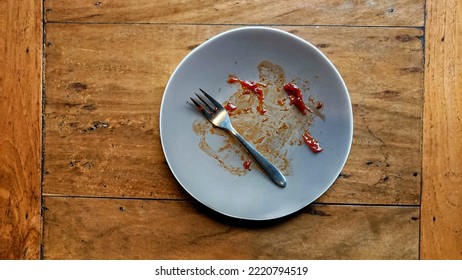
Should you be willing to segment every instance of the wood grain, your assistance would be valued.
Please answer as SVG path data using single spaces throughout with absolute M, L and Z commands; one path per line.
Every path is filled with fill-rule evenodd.
M 46 107 L 44 193 L 48 195 L 62 195 L 155 198 L 186 198 L 185 194 L 170 174 L 161 149 L 158 124 L 160 104 L 165 84 L 177 63 L 192 49 L 217 33 L 232 28 L 228 26 L 128 25 L 104 25 L 48 24 L 46 50 L 47 60 Z M 379 35 L 376 29 L 362 28 L 343 28 L 285 27 L 283 28 L 314 43 L 332 60 L 342 74 L 350 91 L 354 109 L 355 137 L 351 154 L 342 176 L 328 193 L 321 198 L 321 202 L 418 205 L 420 196 L 421 153 L 422 74 L 423 52 L 421 42 L 422 31 L 414 28 L 381 29 Z
M 462 43 L 462 2 L 454 0 L 442 1 L 427 1 L 428 16 L 427 21 L 425 92 L 423 150 L 423 185 L 422 202 L 421 259 L 462 259 L 462 119 L 462 62 L 461 57 L 462 51 L 460 47 Z
M 0 41 L 0 50 L 4 50 L 5 48 L 6 42 L 5 37 L 6 33 L 6 29 L 7 5 L 8 3 L 5 1 L 1 1 L 0 4 L 0 34 L 2 35 Z M 2 59 L 0 62 L 3 65 L 4 62 L 3 59 L 6 59 L 2 56 L 0 56 L 0 59 Z M 4 77 L 0 76 L 0 83 L 3 78 Z
M 295 1 L 288 3 L 266 0 L 257 2 L 237 1 L 186 1 L 108 0 L 96 1 L 78 0 L 69 5 L 68 1 L 46 0 L 46 83 L 43 188 L 44 194 L 43 258 L 49 259 L 419 259 L 419 212 L 422 165 L 423 41 L 424 0 L 384 1 Z M 331 189 L 313 205 L 290 217 L 281 220 L 255 224 L 223 217 L 194 202 L 175 181 L 166 164 L 160 143 L 159 128 L 159 110 L 165 84 L 176 66 L 186 54 L 217 33 L 242 25 L 271 24 L 304 38 L 316 45 L 332 60 L 346 81 L 353 102 L 355 129 L 351 155 L 341 175 Z
M 41 193 L 41 86 L 42 56 L 42 26 L 41 1 L 2 1 L 0 7 L 0 144 L 0 259 L 38 259 L 40 254 L 40 238 L 41 218 L 40 213 Z
M 68 198 L 48 197 L 44 199 L 44 244 L 43 253 L 45 259 L 352 259 L 418 259 L 418 222 L 419 208 L 413 207 L 312 206 L 294 217 L 268 223 L 246 223 L 242 221 L 230 220 L 212 213 L 190 201 L 171 201 L 108 199 Z
M 168 1 L 134 0 L 108 0 L 104 1 L 86 0 L 70 1 L 46 0 L 46 17 L 49 22 L 90 22 L 147 23 L 230 24 L 272 24 L 295 25 L 344 25 L 367 26 L 423 26 L 424 0 L 353 1 L 336 0 L 286 1 L 267 0 L 261 1 L 233 1 L 221 0 L 187 1 L 180 0 Z

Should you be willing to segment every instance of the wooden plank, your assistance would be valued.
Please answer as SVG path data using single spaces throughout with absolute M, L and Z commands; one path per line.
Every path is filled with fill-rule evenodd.
M 233 1 L 221 0 L 187 1 L 180 0 L 168 1 L 135 0 L 103 1 L 85 0 L 70 1 L 46 0 L 46 17 L 49 22 L 87 22 L 138 23 L 162 23 L 237 24 L 272 24 L 295 25 L 344 25 L 367 26 L 423 26 L 424 0 L 353 1 L 336 0 L 287 1 L 268 0 L 260 1 Z
M 5 1 L 1 1 L 0 4 L 0 34 L 2 35 L 0 38 L 0 50 L 4 50 L 6 42 L 5 38 L 6 30 L 6 24 L 7 6 L 7 2 Z M 2 59 L 2 61 L 0 61 L 2 64 L 2 66 L 4 62 L 3 59 L 6 59 L 2 56 L 0 56 L 0 59 Z M 0 83 L 2 78 L 0 75 Z
M 423 139 L 423 171 L 421 249 L 421 259 L 462 259 L 462 139 L 462 50 L 460 46 L 462 42 L 462 2 L 454 0 L 442 1 L 429 0 L 427 4 L 427 21 L 425 91 Z
M 267 223 L 259 223 L 231 220 L 217 215 L 190 201 L 170 201 L 44 197 L 44 243 L 43 254 L 45 259 L 414 259 L 418 258 L 418 249 L 419 211 L 418 207 L 373 207 L 351 206 L 312 206 L 292 217 Z
M 38 259 L 40 254 L 41 202 L 40 194 L 41 190 L 41 84 L 42 58 L 42 1 L 30 1 L 18 0 L 16 1 L 2 1 L 0 7 L 0 141 L 0 259 Z
M 46 107 L 44 193 L 62 195 L 159 198 L 186 198 L 185 194 L 169 173 L 160 145 L 158 117 L 163 90 L 170 74 L 179 61 L 193 48 L 217 33 L 232 28 L 228 26 L 134 25 L 102 25 L 48 24 L 46 49 L 47 59 Z M 414 28 L 347 28 L 283 27 L 287 30 L 314 43 L 331 58 L 342 74 L 350 91 L 354 109 L 355 137 L 350 158 L 341 177 L 326 195 L 321 198 L 321 202 L 418 205 L 420 197 L 422 88 L 423 70 L 422 31 Z

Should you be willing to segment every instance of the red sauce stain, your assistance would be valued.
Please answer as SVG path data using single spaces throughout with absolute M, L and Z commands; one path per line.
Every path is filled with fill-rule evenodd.
M 282 100 L 277 100 L 277 103 L 281 106 L 283 106 L 286 99 L 280 99 Z
M 309 97 L 309 101 L 314 105 L 315 105 L 316 109 L 320 109 L 324 106 L 322 102 L 316 101 L 311 97 Z
M 235 111 L 238 107 L 232 103 L 230 102 L 229 102 L 223 107 L 229 112 Z
M 302 93 L 299 87 L 295 84 L 291 83 L 286 83 L 283 87 L 290 99 L 290 104 L 294 105 L 299 109 L 302 114 L 306 115 L 307 111 L 311 111 L 306 105 L 302 97 Z
M 305 131 L 305 132 L 302 137 L 307 146 L 315 153 L 318 153 L 322 151 L 323 149 L 322 147 L 321 149 L 319 142 L 314 138 L 311 135 L 308 131 Z
M 243 162 L 243 167 L 248 170 L 250 170 L 250 166 L 252 162 L 253 161 L 247 160 Z
M 244 94 L 249 94 L 252 92 L 256 94 L 258 98 L 259 103 L 257 107 L 258 112 L 262 115 L 266 113 L 266 111 L 263 106 L 264 95 L 262 90 L 261 87 L 266 87 L 266 85 L 261 83 L 257 83 L 257 82 L 238 79 L 238 78 L 233 76 L 229 76 L 227 82 L 230 83 L 240 83 L 242 87 L 244 90 Z

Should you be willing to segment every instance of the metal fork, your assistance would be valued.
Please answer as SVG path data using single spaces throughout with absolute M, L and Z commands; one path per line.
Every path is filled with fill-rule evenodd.
M 201 114 L 216 127 L 223 129 L 229 132 L 237 138 L 254 158 L 266 173 L 269 178 L 277 185 L 282 188 L 286 186 L 287 182 L 283 174 L 268 160 L 250 143 L 241 136 L 233 127 L 229 116 L 225 108 L 218 102 L 203 90 L 199 89 L 210 102 L 208 102 L 196 93 L 196 95 L 202 104 L 191 97 L 192 101 Z

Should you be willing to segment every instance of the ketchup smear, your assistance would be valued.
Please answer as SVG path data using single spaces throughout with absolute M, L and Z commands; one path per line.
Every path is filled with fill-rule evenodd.
M 229 102 L 223 107 L 229 112 L 231 112 L 237 109 L 237 106 L 230 102 Z
M 323 149 L 322 147 L 321 149 L 319 142 L 311 136 L 311 134 L 307 131 L 306 130 L 302 137 L 307 146 L 315 153 L 318 153 L 322 151 Z
M 243 162 L 243 165 L 245 169 L 250 170 L 250 166 L 252 162 L 253 161 L 247 160 Z
M 258 98 L 259 104 L 257 107 L 258 112 L 262 115 L 266 113 L 266 111 L 263 107 L 263 99 L 264 101 L 263 90 L 259 87 L 266 87 L 266 85 L 252 81 L 243 80 L 236 78 L 238 77 L 229 76 L 227 82 L 230 83 L 234 83 L 239 82 L 244 89 L 244 94 L 250 94 L 250 92 L 252 92 L 256 94 Z
M 299 87 L 295 84 L 291 83 L 286 83 L 283 87 L 286 92 L 289 96 L 290 100 L 290 103 L 296 106 L 304 116 L 305 115 L 307 114 L 307 110 L 311 111 L 306 105 L 302 97 L 302 93 Z

